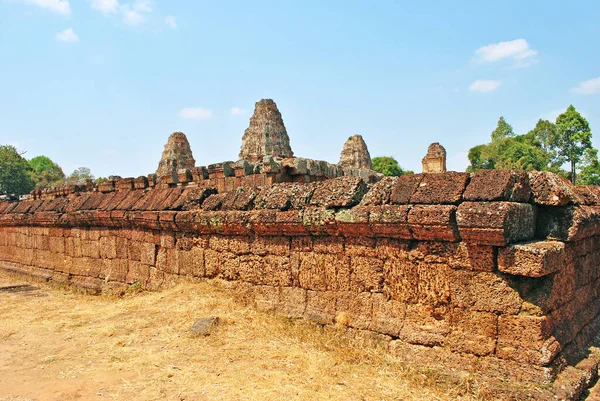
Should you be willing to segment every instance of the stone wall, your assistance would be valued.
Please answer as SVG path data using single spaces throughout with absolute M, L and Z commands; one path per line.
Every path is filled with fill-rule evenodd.
M 600 195 L 599 187 L 577 187 L 550 173 L 490 170 L 472 174 L 455 172 L 387 177 L 370 186 L 359 177 L 342 177 L 315 183 L 289 183 L 238 188 L 227 193 L 204 187 L 174 187 L 136 188 L 135 183 L 121 180 L 109 191 L 74 193 L 70 196 L 0 204 L 0 268 L 99 291 L 135 283 L 149 289 L 158 289 L 183 276 L 224 279 L 234 283 L 237 295 L 261 308 L 295 317 L 304 316 L 324 324 L 337 322 L 357 331 L 370 333 L 389 343 L 391 352 L 402 353 L 426 350 L 466 356 L 487 364 L 511 364 L 525 369 L 530 377 L 546 377 L 566 363 L 576 364 L 599 329 Z

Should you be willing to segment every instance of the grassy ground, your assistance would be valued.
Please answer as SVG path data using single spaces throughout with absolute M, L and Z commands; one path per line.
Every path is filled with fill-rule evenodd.
M 487 398 L 478 393 L 477 385 L 467 380 L 462 383 L 450 382 L 432 372 L 425 372 L 404 366 L 379 349 L 362 347 L 314 324 L 301 320 L 294 321 L 259 312 L 239 304 L 216 282 L 184 283 L 163 292 L 133 292 L 122 297 L 85 295 L 35 284 L 41 290 L 21 293 L 0 292 L 0 400 L 211 400 L 466 400 Z M 193 337 L 189 331 L 196 318 L 219 315 L 221 322 L 209 337 Z M 19 280 L 0 271 L 0 287 L 17 284 Z

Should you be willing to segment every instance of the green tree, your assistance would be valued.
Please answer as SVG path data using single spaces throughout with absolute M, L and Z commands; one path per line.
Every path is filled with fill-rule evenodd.
M 502 169 L 506 169 L 525 170 L 529 171 L 534 170 L 546 170 L 548 162 L 547 154 L 540 148 L 531 143 L 526 136 L 518 136 L 513 138 L 508 138 L 498 141 L 496 148 L 496 153 L 495 168 Z
M 28 173 L 29 166 L 26 160 L 17 150 L 13 145 L 2 145 L 0 148 L 0 193 L 19 195 L 22 195 L 30 192 L 34 187 Z
M 570 175 L 572 183 L 576 183 L 576 171 L 577 165 L 582 159 L 587 149 L 592 148 L 591 139 L 591 133 L 588 121 L 571 105 L 570 105 L 565 112 L 559 115 L 556 120 L 557 135 L 552 141 L 551 146 L 556 149 L 559 160 L 570 164 Z
M 85 184 L 89 180 L 94 181 L 94 177 L 89 168 L 85 167 L 79 167 L 73 171 L 73 173 L 66 178 L 65 183 L 69 185 L 80 185 Z
M 65 174 L 60 166 L 44 155 L 31 158 L 28 163 L 30 168 L 30 176 L 35 185 L 35 189 L 40 189 L 57 186 L 61 184 L 65 178 Z
M 579 175 L 577 183 L 583 185 L 600 185 L 600 163 L 598 159 L 598 150 L 594 148 L 589 148 L 591 149 L 587 149 L 582 160 L 583 167 Z
M 532 144 L 542 149 L 547 154 L 548 160 L 548 169 L 554 171 L 558 171 L 563 163 L 560 158 L 556 149 L 553 144 L 557 141 L 557 126 L 548 120 L 539 119 L 534 128 L 525 135 Z
M 506 122 L 503 116 L 501 116 L 498 121 L 496 129 L 492 132 L 491 137 L 493 142 L 514 136 L 514 134 L 512 126 Z
M 473 147 L 469 150 L 468 157 L 470 164 L 467 168 L 467 172 L 473 172 L 477 171 L 481 169 L 493 169 L 495 165 L 495 158 L 491 151 L 491 146 L 484 144 Z
M 466 171 L 473 172 L 483 169 L 506 169 L 543 170 L 547 169 L 548 159 L 544 150 L 537 146 L 539 142 L 534 134 L 520 135 L 516 137 L 511 126 L 501 116 L 498 121 L 497 126 L 491 134 L 491 142 L 487 144 L 477 145 L 469 150 L 468 156 L 470 163 Z
M 372 158 L 372 169 L 386 176 L 400 176 L 406 174 L 413 174 L 413 172 L 409 170 L 403 170 L 398 163 L 393 157 L 387 156 L 383 156 L 379 157 Z

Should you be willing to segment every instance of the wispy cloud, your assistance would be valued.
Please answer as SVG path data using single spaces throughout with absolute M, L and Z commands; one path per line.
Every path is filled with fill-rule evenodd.
M 203 108 L 195 108 L 188 107 L 181 109 L 178 113 L 179 116 L 186 119 L 202 120 L 206 120 L 210 119 L 213 115 L 213 111 Z
M 165 23 L 170 27 L 173 29 L 175 29 L 177 28 L 176 17 L 174 16 L 166 16 L 165 19 Z
M 475 80 L 469 87 L 469 92 L 482 93 L 486 93 L 494 91 L 500 86 L 501 82 L 496 80 Z
M 151 3 L 147 0 L 138 0 L 131 4 L 125 4 L 120 7 L 123 17 L 123 22 L 128 25 L 135 26 L 140 24 L 144 22 L 146 18 L 146 14 L 152 13 Z
M 118 0 L 91 0 L 91 6 L 92 8 L 100 11 L 105 14 L 113 14 L 118 12 L 120 4 Z
M 243 109 L 233 106 L 230 110 L 231 115 L 242 115 L 246 113 L 247 112 Z
M 63 31 L 56 34 L 55 37 L 56 40 L 64 42 L 75 43 L 79 41 L 79 39 L 78 35 L 74 32 L 72 28 L 68 28 Z
M 112 14 L 119 15 L 125 24 L 132 26 L 136 26 L 145 22 L 147 15 L 153 12 L 151 0 L 137 0 L 133 2 L 122 3 L 118 0 L 90 0 L 91 8 L 101 12 L 106 15 Z
M 526 67 L 538 62 L 537 56 L 538 52 L 535 50 L 531 49 L 528 43 L 525 39 L 520 38 L 510 41 L 506 41 L 487 45 L 480 48 L 475 51 L 474 61 L 479 64 L 497 62 L 506 59 L 512 59 L 514 63 L 514 67 Z
M 28 4 L 32 4 L 51 11 L 54 12 L 65 15 L 70 15 L 71 13 L 70 5 L 69 0 L 22 0 Z
M 590 79 L 582 82 L 577 86 L 570 89 L 571 93 L 591 95 L 592 94 L 600 94 L 600 77 L 592 79 Z

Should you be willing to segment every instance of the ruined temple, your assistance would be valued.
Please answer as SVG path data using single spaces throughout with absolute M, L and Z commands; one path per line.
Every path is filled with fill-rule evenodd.
M 338 164 L 343 168 L 362 169 L 372 170 L 372 161 L 366 144 L 361 135 L 355 134 L 348 139 L 344 145 L 340 156 L 340 160 Z
M 225 280 L 238 299 L 259 309 L 295 318 L 304 317 L 370 343 L 384 345 L 391 355 L 426 369 L 442 366 L 455 374 L 483 373 L 501 389 L 507 375 L 523 383 L 525 395 L 535 393 L 534 399 L 576 399 L 596 377 L 600 355 L 592 347 L 600 330 L 600 186 L 577 186 L 550 172 L 483 170 L 473 173 L 445 172 L 445 148 L 434 142 L 422 162 L 425 173 L 383 178 L 367 168 L 368 151 L 361 136 L 354 136 L 346 144 L 339 164 L 293 157 L 281 116 L 272 100 L 260 101 L 244 137 L 240 160 L 190 168 L 194 161 L 183 133 L 172 134 L 163 154 L 165 171 L 136 178 L 116 178 L 94 186 L 66 186 L 32 192 L 32 200 L 0 203 L 0 269 L 95 292 L 126 288 L 134 283 L 150 291 L 168 287 L 182 277 Z M 172 175 L 158 183 L 155 177 L 166 173 Z
M 422 160 L 422 173 L 435 173 L 446 172 L 446 151 L 444 147 L 436 142 L 431 144 L 428 148 L 427 154 Z
M 254 113 L 250 120 L 250 124 L 243 136 L 241 150 L 239 155 L 239 159 L 254 162 L 262 160 L 264 156 L 269 156 L 283 158 L 290 158 L 294 156 L 290 146 L 290 141 L 281 115 L 274 101 L 270 99 L 263 99 L 256 103 Z
M 194 169 L 195 163 L 190 146 L 186 136 L 183 132 L 174 132 L 168 139 L 167 144 L 165 144 L 161 159 L 156 172 L 156 176 L 160 179 L 163 177 L 171 177 L 177 174 L 180 169 Z

